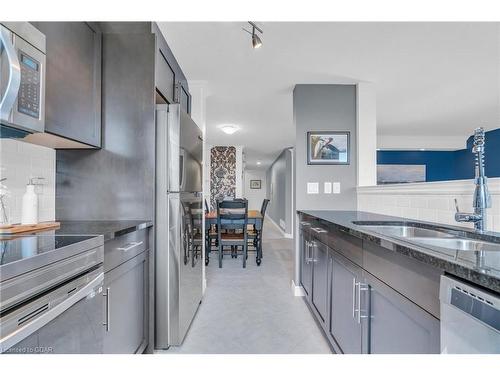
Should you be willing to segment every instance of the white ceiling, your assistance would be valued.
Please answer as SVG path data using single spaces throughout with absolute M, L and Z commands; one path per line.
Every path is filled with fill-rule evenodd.
M 294 134 L 292 104 L 292 90 L 296 83 L 341 83 L 372 82 L 376 85 L 378 136 L 464 136 L 464 141 L 476 126 L 482 125 L 489 129 L 500 127 L 500 23 L 349 23 L 271 22 L 259 23 L 264 30 L 262 49 L 252 50 L 250 36 L 242 30 L 246 22 L 164 22 L 160 27 L 188 79 L 206 81 L 210 92 L 206 105 L 207 142 L 211 144 L 239 144 L 245 146 L 247 166 L 252 168 L 258 160 L 262 160 L 262 168 L 266 168 L 283 148 L 294 145 Z M 232 136 L 225 135 L 216 127 L 224 123 L 235 123 L 242 129 Z

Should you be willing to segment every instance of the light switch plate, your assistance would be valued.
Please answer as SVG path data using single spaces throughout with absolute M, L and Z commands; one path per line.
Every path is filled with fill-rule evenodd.
M 330 182 L 324 182 L 324 193 L 327 194 L 331 194 L 332 192 L 332 183 Z
M 319 194 L 319 183 L 317 182 L 308 182 L 307 185 L 307 194 Z
M 333 182 L 333 193 L 336 194 L 340 194 L 340 182 Z

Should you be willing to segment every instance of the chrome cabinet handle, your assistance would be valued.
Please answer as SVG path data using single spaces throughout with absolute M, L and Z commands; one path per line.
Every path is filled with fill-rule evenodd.
M 1 44 L 4 48 L 7 58 L 9 66 L 9 76 L 6 89 L 3 97 L 0 102 L 0 118 L 7 121 L 9 120 L 10 112 L 18 95 L 20 84 L 20 66 L 16 51 L 10 39 L 10 32 L 4 27 L 0 25 L 0 40 Z
M 303 226 L 311 226 L 311 223 L 304 221 L 302 221 L 299 223 Z
M 357 279 L 353 278 L 352 283 L 352 317 L 355 318 L 356 308 L 356 297 L 355 299 L 356 291 L 356 280 Z
M 324 233 L 328 232 L 327 231 L 321 228 L 316 227 L 312 227 L 311 230 L 312 230 L 319 234 Z
M 130 250 L 143 244 L 143 241 L 139 241 L 141 242 L 131 242 L 127 244 L 123 247 L 118 247 L 117 250 L 120 250 L 126 252 Z
M 357 323 L 360 324 L 361 322 L 361 318 L 365 318 L 368 316 L 361 316 L 361 292 L 364 291 L 368 290 L 368 285 L 367 285 L 360 282 L 359 283 L 355 283 L 357 284 L 358 292 L 358 307 L 356 310 L 358 314 L 357 319 Z
M 106 317 L 106 321 L 102 324 L 106 327 L 106 332 L 109 332 L 110 330 L 110 289 L 108 286 L 106 289 L 106 293 L 102 293 L 105 298 Z
M 312 261 L 311 254 L 311 243 L 308 241 L 306 241 L 307 255 L 305 259 L 306 263 L 308 264 Z

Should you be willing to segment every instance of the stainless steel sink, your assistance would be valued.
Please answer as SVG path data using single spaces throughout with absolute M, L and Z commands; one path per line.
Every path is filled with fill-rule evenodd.
M 409 238 L 407 239 L 418 244 L 449 249 L 453 250 L 466 251 L 500 251 L 500 244 L 471 239 L 457 237 L 451 238 Z
M 407 238 L 411 237 L 438 238 L 451 238 L 454 236 L 452 234 L 436 230 L 429 229 L 410 226 L 398 225 L 363 225 L 364 228 L 374 231 L 378 233 L 393 237 L 400 237 Z
M 445 230 L 436 230 L 428 228 L 423 228 L 402 223 L 393 222 L 385 224 L 380 224 L 380 222 L 358 221 L 352 223 L 359 225 L 368 230 L 391 237 L 397 238 L 425 247 L 435 247 L 450 250 L 472 252 L 478 252 L 482 253 L 491 251 L 500 252 L 500 244 L 496 243 L 473 239 L 460 236 L 452 230 L 448 232 Z

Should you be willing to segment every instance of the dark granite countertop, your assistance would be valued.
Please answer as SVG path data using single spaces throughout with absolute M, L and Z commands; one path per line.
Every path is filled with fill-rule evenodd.
M 469 251 L 451 250 L 429 245 L 420 245 L 400 237 L 389 236 L 370 229 L 365 226 L 352 223 L 364 221 L 388 223 L 386 222 L 410 223 L 414 226 L 426 228 L 430 225 L 441 229 L 454 231 L 459 236 L 500 243 L 500 233 L 494 232 L 487 232 L 480 234 L 471 229 L 455 226 L 446 225 L 359 211 L 307 210 L 299 210 L 298 212 L 317 218 L 330 224 L 335 228 L 365 240 L 373 242 L 387 249 L 412 258 L 440 269 L 448 273 L 495 291 L 500 293 L 500 252 L 492 251 L 486 253 L 484 265 L 480 266 L 477 264 L 475 252 Z
M 90 234 L 99 235 L 103 235 L 105 242 L 125 234 L 138 230 L 144 229 L 153 226 L 153 222 L 146 220 L 126 220 L 120 221 L 107 220 L 105 221 L 61 221 L 61 227 L 55 231 L 55 234 L 92 235 Z

